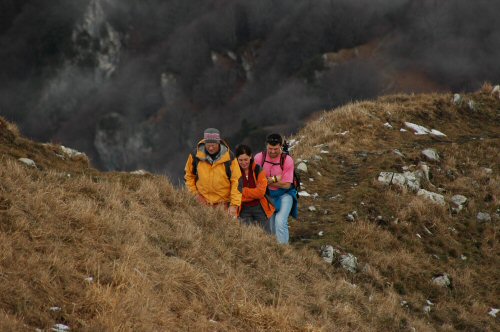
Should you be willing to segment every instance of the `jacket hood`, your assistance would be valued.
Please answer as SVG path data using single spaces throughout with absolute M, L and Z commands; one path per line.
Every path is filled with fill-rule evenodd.
M 208 162 L 212 164 L 214 164 L 220 162 L 224 162 L 228 160 L 230 160 L 230 149 L 228 144 L 223 140 L 220 141 L 220 149 L 215 159 L 213 159 L 206 153 L 205 144 L 205 140 L 203 139 L 198 142 L 196 155 L 199 160 L 207 161 Z

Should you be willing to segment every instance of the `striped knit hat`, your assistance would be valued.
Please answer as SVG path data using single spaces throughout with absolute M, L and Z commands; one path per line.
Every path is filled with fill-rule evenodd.
M 207 128 L 204 132 L 204 137 L 205 143 L 220 143 L 221 138 L 220 137 L 220 133 L 218 129 L 212 128 Z

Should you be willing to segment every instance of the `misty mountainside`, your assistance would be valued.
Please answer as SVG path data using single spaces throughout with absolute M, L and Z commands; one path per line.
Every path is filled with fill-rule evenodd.
M 166 176 L 142 172 L 101 172 L 93 168 L 84 154 L 57 144 L 37 143 L 22 136 L 15 124 L 0 120 L 0 331 L 45 330 L 125 330 L 158 331 L 185 330 L 226 331 L 495 331 L 499 327 L 500 255 L 498 236 L 500 221 L 500 86 L 485 85 L 478 92 L 467 94 L 390 95 L 371 101 L 352 103 L 319 115 L 291 138 L 293 156 L 302 179 L 299 220 L 290 222 L 292 245 L 282 246 L 257 227 L 242 227 L 221 210 L 200 206 L 187 191 L 175 187 Z
M 459 0 L 446 2 L 411 0 L 396 1 L 340 0 L 219 1 L 149 0 L 139 2 L 128 0 L 40 0 L 7 0 L 0 3 L 0 115 L 18 124 L 22 133 L 33 139 L 71 146 L 86 153 L 96 167 L 106 170 L 128 170 L 140 168 L 168 174 L 174 178 L 181 174 L 187 155 L 206 127 L 216 126 L 233 146 L 242 142 L 261 147 L 265 135 L 271 132 L 294 133 L 313 114 L 354 100 L 367 99 L 388 93 L 446 91 L 460 92 L 477 90 L 484 81 L 500 82 L 500 68 L 497 63 L 500 53 L 499 27 L 496 23 L 500 2 Z

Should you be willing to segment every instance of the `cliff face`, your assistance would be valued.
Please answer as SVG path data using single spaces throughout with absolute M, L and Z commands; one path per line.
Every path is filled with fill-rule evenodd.
M 0 114 L 17 123 L 26 135 L 39 140 L 61 142 L 86 152 L 98 168 L 109 170 L 126 170 L 139 167 L 164 172 L 176 177 L 182 172 L 183 160 L 206 126 L 218 127 L 233 146 L 242 142 L 261 144 L 264 134 L 274 129 L 289 134 L 296 131 L 311 114 L 355 100 L 374 98 L 379 95 L 398 92 L 467 91 L 476 89 L 485 81 L 500 81 L 500 73 L 496 63 L 500 50 L 497 38 L 496 3 L 460 0 L 452 4 L 429 1 L 319 1 L 301 0 L 291 4 L 287 1 L 210 1 L 150 0 L 139 3 L 127 0 L 43 1 L 3 1 L 0 7 Z M 112 136 L 102 128 L 111 119 L 118 119 Z

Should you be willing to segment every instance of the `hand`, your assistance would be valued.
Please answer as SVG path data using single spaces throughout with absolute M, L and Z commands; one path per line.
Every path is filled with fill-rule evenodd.
M 230 205 L 228 209 L 228 213 L 230 217 L 236 218 L 237 216 L 237 206 L 234 205 Z
M 281 175 L 277 175 L 275 176 L 267 177 L 267 180 L 269 184 L 280 182 L 281 178 Z
M 202 196 L 199 194 L 197 194 L 195 198 L 196 199 L 198 203 L 202 204 L 206 204 L 206 199 Z

